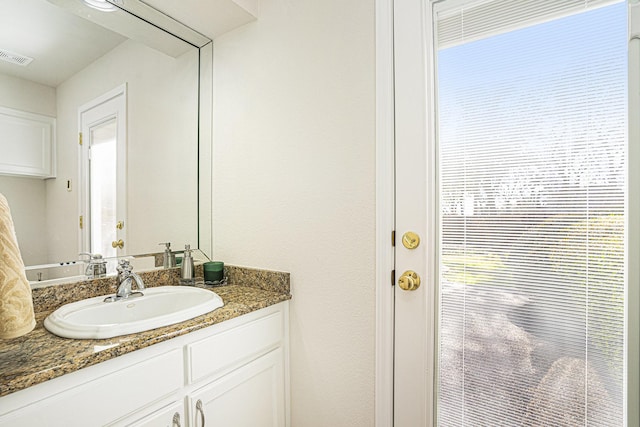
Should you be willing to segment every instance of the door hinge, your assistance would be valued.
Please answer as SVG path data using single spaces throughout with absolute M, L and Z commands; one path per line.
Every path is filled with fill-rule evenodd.
M 81 214 L 79 217 L 79 228 L 82 229 L 83 229 L 83 217 Z
M 82 146 L 83 144 L 83 136 L 82 132 L 79 132 L 78 141 L 79 141 L 79 145 Z
M 391 271 L 391 286 L 394 287 L 395 285 L 395 269 Z
M 391 241 L 392 247 L 395 247 L 396 246 L 395 241 L 395 230 L 392 230 L 391 237 Z

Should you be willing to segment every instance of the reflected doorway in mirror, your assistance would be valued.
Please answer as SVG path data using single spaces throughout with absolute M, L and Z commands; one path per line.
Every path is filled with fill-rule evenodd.
M 80 160 L 79 169 L 81 174 L 80 211 L 83 218 L 80 225 L 80 241 L 81 251 L 101 255 L 106 258 L 112 258 L 124 255 L 124 248 L 126 240 L 126 174 L 126 123 L 127 119 L 126 102 L 126 83 L 117 88 L 84 105 L 79 108 L 79 142 Z M 107 272 L 113 272 L 116 263 L 110 262 L 107 266 Z

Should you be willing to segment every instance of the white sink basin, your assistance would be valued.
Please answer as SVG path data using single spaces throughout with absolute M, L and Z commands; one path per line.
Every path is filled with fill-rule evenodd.
M 162 286 L 143 289 L 144 296 L 130 298 L 113 302 L 104 302 L 105 296 L 90 298 L 62 306 L 49 315 L 44 322 L 45 328 L 54 334 L 65 338 L 98 339 L 107 338 L 144 331 L 184 321 L 212 311 L 224 305 L 223 301 L 217 294 L 209 290 L 190 286 Z

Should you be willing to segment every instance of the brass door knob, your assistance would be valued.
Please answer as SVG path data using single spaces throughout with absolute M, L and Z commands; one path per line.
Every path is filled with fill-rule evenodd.
M 420 285 L 420 278 L 418 274 L 412 270 L 408 270 L 403 273 L 400 277 L 398 281 L 400 288 L 406 291 L 412 291 L 418 289 Z
M 124 245 L 124 241 L 121 239 L 120 239 L 116 241 L 112 241 L 112 246 L 113 248 L 117 248 L 122 249 Z

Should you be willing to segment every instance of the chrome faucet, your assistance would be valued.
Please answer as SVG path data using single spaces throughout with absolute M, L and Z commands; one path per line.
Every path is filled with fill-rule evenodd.
M 116 295 L 105 298 L 104 302 L 111 302 L 134 297 L 143 296 L 142 290 L 146 288 L 141 277 L 137 274 L 132 272 L 132 268 L 128 260 L 124 259 L 123 258 L 117 268 L 118 273 L 117 280 L 118 286 Z M 133 293 L 132 289 L 134 283 L 136 284 L 138 291 Z
M 87 266 L 85 270 L 85 274 L 89 279 L 95 278 L 106 277 L 106 262 L 100 254 L 92 254 L 87 252 L 83 252 L 78 255 L 85 255 L 89 256 L 89 260 Z

